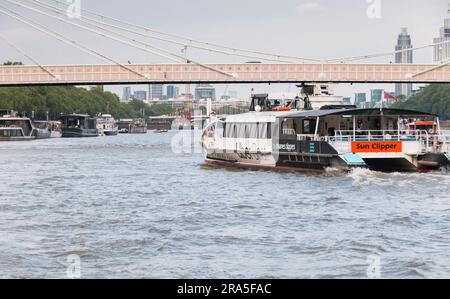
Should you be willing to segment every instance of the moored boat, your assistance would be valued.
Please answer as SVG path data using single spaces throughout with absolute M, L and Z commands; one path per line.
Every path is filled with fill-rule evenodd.
M 0 111 L 0 141 L 27 141 L 36 139 L 37 132 L 29 118 L 23 117 L 18 116 L 15 112 L 11 111 Z
M 49 123 L 51 131 L 51 138 L 60 138 L 62 137 L 62 133 L 61 122 L 59 121 L 49 121 Z
M 98 137 L 98 131 L 96 125 L 96 119 L 92 118 L 88 115 L 80 114 L 72 114 L 66 115 L 60 118 L 62 129 L 62 137 L 66 138 L 75 137 Z
M 97 119 L 97 128 L 98 130 L 100 135 L 109 136 L 114 136 L 118 135 L 119 131 L 118 127 L 116 124 L 115 120 L 112 115 L 108 114 L 102 114 L 98 116 L 97 115 L 96 121 Z
M 117 123 L 119 133 L 124 134 L 128 133 L 129 134 L 146 134 L 147 132 L 147 124 L 145 120 L 143 119 L 120 119 Z
M 48 121 L 33 121 L 32 123 L 36 130 L 36 139 L 46 139 L 51 138 L 52 132 L 51 127 Z

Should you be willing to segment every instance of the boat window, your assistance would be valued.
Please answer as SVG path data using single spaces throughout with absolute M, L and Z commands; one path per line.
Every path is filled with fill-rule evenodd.
M 225 137 L 228 138 L 234 138 L 234 129 L 235 125 L 231 123 L 227 123 L 229 124 L 226 124 L 225 129 Z
M 224 133 L 224 124 L 221 122 L 217 122 L 215 126 L 215 132 L 214 130 L 215 137 L 223 137 Z
M 228 123 L 224 124 L 223 133 L 224 138 L 235 138 L 258 139 L 271 139 L 271 123 L 261 123 L 253 124 L 249 123 L 245 124 L 241 123 Z
M 269 125 L 266 123 L 259 123 L 258 126 L 258 139 L 267 139 L 267 135 L 268 131 L 267 126 Z
M 91 129 L 95 129 L 96 127 L 96 120 L 94 119 L 88 119 L 88 128 Z
M 313 134 L 315 133 L 316 125 L 316 120 L 309 119 L 305 119 L 304 121 L 303 119 L 303 134 Z

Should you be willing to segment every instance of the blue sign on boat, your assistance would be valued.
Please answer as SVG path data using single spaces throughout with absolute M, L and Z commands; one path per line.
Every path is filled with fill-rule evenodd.
M 365 163 L 363 159 L 357 154 L 353 154 L 347 153 L 349 154 L 344 154 L 343 157 L 346 162 L 351 165 L 365 165 Z

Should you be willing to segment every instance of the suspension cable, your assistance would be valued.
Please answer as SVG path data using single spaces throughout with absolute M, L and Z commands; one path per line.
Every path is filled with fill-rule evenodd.
M 201 44 L 205 46 L 220 48 L 229 50 L 229 51 L 254 54 L 279 58 L 295 59 L 297 60 L 315 62 L 321 62 L 321 60 L 317 59 L 306 58 L 294 56 L 283 55 L 258 51 L 244 49 L 231 47 L 214 43 L 197 40 L 192 38 L 170 33 L 165 32 L 151 28 L 135 24 L 115 18 L 100 14 L 91 10 L 86 9 L 82 9 L 82 11 L 94 16 L 98 17 L 104 20 L 106 19 L 132 27 L 148 32 L 152 32 L 161 35 L 167 36 L 181 40 L 183 40 L 191 44 L 195 43 L 197 44 Z M 61 5 L 67 5 L 63 1 L 53 0 L 51 1 Z
M 56 39 L 79 49 L 108 63 L 112 63 L 117 65 L 131 72 L 144 78 L 148 78 L 146 76 L 106 56 L 96 51 L 86 47 L 73 40 L 67 38 L 61 34 L 53 30 L 26 17 L 22 16 L 16 13 L 1 5 L 0 6 L 0 12 L 12 18 L 48 35 L 52 36 Z
M 390 52 L 382 53 L 367 55 L 351 57 L 336 59 L 326 60 L 330 63 L 335 62 L 342 62 L 355 61 L 376 58 L 389 56 L 410 51 L 415 51 L 423 49 L 440 45 L 449 44 L 450 40 L 446 40 L 448 41 L 444 41 L 437 43 L 435 43 L 417 47 L 398 50 Z
M 49 70 L 39 63 L 39 62 L 29 55 L 24 51 L 9 40 L 4 36 L 0 34 L 0 40 L 2 40 L 11 47 L 13 48 L 31 61 L 44 71 L 54 78 L 54 79 L 59 80 L 59 78 Z
M 15 1 L 10 0 L 6 0 L 6 1 L 16 5 L 36 12 L 43 15 L 57 19 L 63 22 L 83 29 L 101 36 L 107 38 L 111 39 L 116 41 L 144 51 L 149 52 L 158 56 L 166 58 L 176 62 L 180 62 L 179 61 L 171 57 L 153 50 L 148 49 L 148 47 L 157 48 L 146 44 L 146 47 L 139 46 L 130 42 L 121 39 L 98 31 L 90 28 L 65 19 L 42 11 L 38 9 L 29 6 Z M 218 70 L 214 68 L 192 60 L 187 60 L 186 63 L 193 63 L 201 67 L 221 74 L 230 77 L 234 77 L 234 76 L 225 72 Z M 158 49 L 159 51 L 163 51 L 168 53 L 173 56 L 181 60 L 185 61 L 185 58 L 177 54 L 171 53 L 164 50 Z M 133 40 L 134 43 L 143 43 Z M 104 31 L 108 31 L 106 28 Z M 119 33 L 114 33 L 117 35 Z
M 101 25 L 114 28 L 123 31 L 147 38 L 148 38 L 184 47 L 187 44 L 175 40 L 159 37 L 131 29 L 109 23 L 104 22 L 91 18 L 82 15 L 81 19 L 87 20 Z M 235 52 L 233 53 L 205 47 L 190 44 L 189 47 L 209 52 L 221 54 L 229 56 L 237 56 L 245 58 L 256 59 L 270 62 L 285 63 L 296 63 L 298 62 L 276 59 L 272 59 L 264 57 L 239 54 Z M 56 6 L 47 4 L 43 2 L 36 0 L 30 0 L 26 2 L 31 2 L 35 5 L 41 7 L 59 14 L 64 14 L 64 10 L 61 9 Z M 96 26 L 99 29 L 100 27 Z M 104 29 L 102 26 L 101 28 Z

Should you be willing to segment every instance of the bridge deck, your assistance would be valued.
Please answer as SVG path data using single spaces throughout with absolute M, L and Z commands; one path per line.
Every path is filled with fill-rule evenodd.
M 45 68 L 57 77 L 57 80 L 38 66 L 0 66 L 0 86 L 41 85 L 82 85 L 105 84 L 180 83 L 271 83 L 284 82 L 288 83 L 309 82 L 360 83 L 450 83 L 450 66 L 435 67 L 437 65 L 379 64 L 217 64 L 211 65 L 207 68 L 192 64 L 157 64 L 153 65 L 126 65 L 138 74 L 118 65 L 72 65 L 46 66 Z M 223 73 L 217 72 L 211 69 L 215 69 Z

